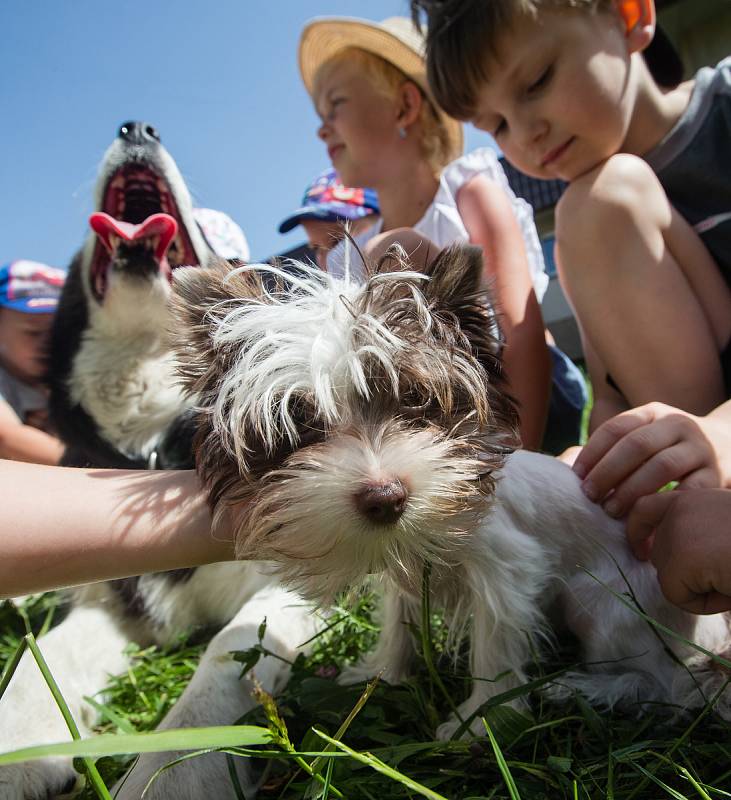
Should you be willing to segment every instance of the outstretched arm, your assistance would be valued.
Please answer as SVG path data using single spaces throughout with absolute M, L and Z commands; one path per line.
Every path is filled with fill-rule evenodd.
M 222 534 L 212 534 L 210 517 L 204 494 L 193 471 L 164 472 L 61 468 L 7 461 L 0 463 L 0 480 L 3 486 L 3 503 L 0 509 L 0 540 L 2 544 L 0 563 L 0 598 L 138 574 L 233 559 L 233 543 Z

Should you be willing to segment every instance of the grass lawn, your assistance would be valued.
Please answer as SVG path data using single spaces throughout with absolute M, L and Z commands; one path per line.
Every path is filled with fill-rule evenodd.
M 435 742 L 434 729 L 467 692 L 467 675 L 443 650 L 444 630 L 438 617 L 432 617 L 432 657 L 436 665 L 436 674 L 420 658 L 414 677 L 402 686 L 377 685 L 340 738 L 355 754 L 320 761 L 321 783 L 315 782 L 286 749 L 320 753 L 327 744 L 312 729 L 336 736 L 363 693 L 364 687 L 340 687 L 334 679 L 340 667 L 368 648 L 376 637 L 371 597 L 364 597 L 352 607 L 335 609 L 328 632 L 317 639 L 310 655 L 298 657 L 287 691 L 275 701 L 290 743 L 280 740 L 281 756 L 255 760 L 255 768 L 263 773 L 263 787 L 257 797 L 290 799 L 344 796 L 353 800 L 430 797 L 451 800 L 593 798 L 731 798 L 731 727 L 706 712 L 673 723 L 662 708 L 639 719 L 629 714 L 599 714 L 578 697 L 563 705 L 550 704 L 537 688 L 530 696 L 530 711 L 518 713 L 506 704 L 485 709 L 484 718 L 490 734 L 481 739 Z M 105 697 L 95 699 L 102 704 L 103 719 L 98 732 L 140 732 L 153 729 L 185 687 L 205 643 L 183 643 L 166 651 L 155 648 L 134 651 L 130 672 L 112 680 Z M 7 661 L 25 630 L 26 622 L 10 604 L 0 606 L 0 659 Z M 62 612 L 55 594 L 32 599 L 27 605 L 26 619 L 36 633 Z M 540 685 L 543 676 L 577 664 L 570 642 L 532 670 L 532 686 Z M 127 759 L 104 757 L 96 763 L 108 788 L 124 769 Z M 263 708 L 258 708 L 244 721 L 248 724 L 270 725 Z M 397 772 L 389 775 L 375 769 L 373 757 Z M 98 795 L 88 786 L 80 797 L 90 800 Z M 236 656 L 245 662 L 256 658 L 256 651 Z M 311 764 L 315 757 L 304 757 L 305 764 Z

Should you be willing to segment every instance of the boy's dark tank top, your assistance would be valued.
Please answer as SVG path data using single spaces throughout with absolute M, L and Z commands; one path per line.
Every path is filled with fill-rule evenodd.
M 714 68 L 704 67 L 696 74 L 695 83 L 688 106 L 679 121 L 660 143 L 644 157 L 657 175 L 671 202 L 679 212 L 697 231 L 716 261 L 727 282 L 731 287 L 731 57 L 727 57 Z

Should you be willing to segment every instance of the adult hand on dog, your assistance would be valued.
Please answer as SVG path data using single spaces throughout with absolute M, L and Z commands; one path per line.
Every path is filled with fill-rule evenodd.
M 601 425 L 593 434 L 572 467 L 582 480 L 582 489 L 591 500 L 602 503 L 608 514 L 615 517 L 625 516 L 640 497 L 652 494 L 670 481 L 678 481 L 681 489 L 711 488 L 731 488 L 731 400 L 704 417 L 699 417 L 661 403 L 651 403 L 620 414 Z
M 650 559 L 656 568 L 661 589 L 669 601 L 692 613 L 709 614 L 731 610 L 731 489 L 711 489 L 710 490 L 674 491 L 645 496 L 635 504 L 628 518 L 627 537 L 635 555 L 642 560 Z

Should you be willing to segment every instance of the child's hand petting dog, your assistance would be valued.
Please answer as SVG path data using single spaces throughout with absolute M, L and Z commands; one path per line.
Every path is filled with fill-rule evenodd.
M 608 514 L 615 517 L 625 516 L 640 497 L 652 494 L 670 481 L 678 481 L 680 488 L 687 489 L 731 487 L 731 426 L 727 418 L 731 413 L 731 403 L 726 403 L 707 416 L 701 417 L 655 402 L 622 413 L 604 423 L 593 434 L 575 461 L 573 469 L 583 481 L 582 488 L 589 499 L 601 503 Z
M 669 601 L 692 613 L 709 614 L 731 610 L 731 505 L 731 491 L 726 489 L 675 491 L 651 495 L 641 498 L 634 506 L 628 520 L 627 534 L 629 543 L 637 557 L 643 560 L 650 559 L 657 569 L 658 579 L 663 592 Z

